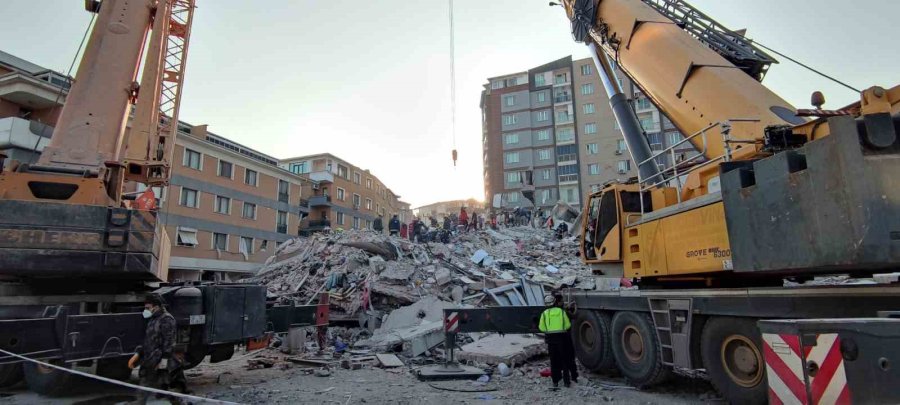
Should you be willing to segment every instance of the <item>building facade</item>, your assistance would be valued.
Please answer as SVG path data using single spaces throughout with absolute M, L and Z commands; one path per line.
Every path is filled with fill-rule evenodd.
M 637 175 L 636 164 L 631 160 L 595 66 L 590 58 L 575 60 L 567 57 L 521 72 L 489 78 L 481 96 L 485 194 L 486 202 L 501 207 L 552 207 L 558 200 L 580 207 L 586 196 L 611 180 L 626 180 Z M 682 136 L 674 126 L 625 75 L 619 74 L 620 84 L 634 107 L 652 149 L 658 151 L 683 140 Z M 684 143 L 678 149 L 678 158 L 688 158 L 697 152 L 690 144 Z M 672 164 L 670 158 L 658 161 L 667 166 Z
M 440 220 L 449 215 L 460 213 L 461 208 L 465 207 L 468 213 L 477 213 L 480 215 L 484 213 L 484 203 L 474 199 L 466 200 L 455 200 L 438 202 L 414 208 L 413 211 L 415 215 L 421 219 L 433 218 Z
M 322 154 L 303 156 L 281 160 L 278 165 L 286 171 L 310 180 L 303 193 L 308 196 L 310 215 L 300 224 L 300 231 L 305 234 L 322 230 L 326 228 L 337 229 L 372 229 L 372 225 L 377 216 L 382 216 L 385 230 L 387 229 L 387 221 L 395 214 L 403 223 L 413 219 L 409 204 L 400 200 L 400 196 L 396 194 L 368 170 L 364 170 L 332 154 Z

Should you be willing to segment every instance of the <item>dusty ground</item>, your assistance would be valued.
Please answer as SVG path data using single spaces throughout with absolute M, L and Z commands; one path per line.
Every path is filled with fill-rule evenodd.
M 509 377 L 496 377 L 486 385 L 477 385 L 470 381 L 423 382 L 415 378 L 410 368 L 388 369 L 369 367 L 357 370 L 333 369 L 329 377 L 320 377 L 312 374 L 312 369 L 298 367 L 245 370 L 246 358 L 238 358 L 219 364 L 203 364 L 187 373 L 190 386 L 198 396 L 249 404 L 476 404 L 480 403 L 515 404 L 605 403 L 610 402 L 629 404 L 658 404 L 721 403 L 706 381 L 679 376 L 665 384 L 646 391 L 638 391 L 624 385 L 623 380 L 596 375 L 581 376 L 580 383 L 570 388 L 551 392 L 549 378 L 537 377 L 537 372 L 543 365 L 541 359 L 517 370 Z M 0 393 L 0 404 L 112 404 L 133 399 L 133 392 L 99 383 L 81 384 L 80 391 L 64 398 L 44 398 L 28 392 L 22 387 Z

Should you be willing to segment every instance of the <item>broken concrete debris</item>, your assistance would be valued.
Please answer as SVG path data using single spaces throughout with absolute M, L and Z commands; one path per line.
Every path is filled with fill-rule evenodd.
M 589 268 L 582 264 L 576 254 L 578 247 L 573 238 L 559 240 L 551 230 L 543 228 L 517 227 L 457 234 L 447 243 L 418 243 L 369 231 L 349 231 L 316 234 L 285 241 L 252 280 L 265 284 L 271 299 L 285 303 L 308 304 L 316 300 L 319 292 L 328 292 L 331 325 L 321 348 L 315 327 L 298 328 L 282 338 L 282 351 L 289 353 L 278 360 L 253 360 L 253 367 L 270 367 L 281 362 L 324 375 L 332 366 L 352 370 L 372 366 L 394 368 L 426 364 L 445 359 L 443 309 L 515 305 L 543 305 L 543 295 L 551 290 L 566 287 L 593 289 L 595 284 Z M 533 357 L 547 352 L 542 339 L 529 336 L 506 336 L 490 335 L 474 341 L 477 335 L 457 334 L 457 359 L 486 366 L 503 364 L 508 368 L 515 368 Z

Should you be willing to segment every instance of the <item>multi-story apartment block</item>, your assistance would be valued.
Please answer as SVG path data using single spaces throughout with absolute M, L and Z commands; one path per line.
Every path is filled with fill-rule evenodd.
M 445 217 L 452 214 L 460 214 L 461 208 L 465 207 L 468 213 L 478 213 L 479 215 L 484 213 L 484 204 L 478 200 L 472 199 L 466 200 L 455 200 L 438 202 L 418 207 L 413 209 L 415 215 L 422 219 L 426 219 L 432 217 L 440 221 Z
M 312 180 L 303 193 L 309 197 L 310 216 L 301 223 L 300 232 L 307 233 L 319 231 L 327 227 L 334 229 L 371 229 L 373 222 L 379 215 L 383 216 L 385 231 L 389 219 L 396 214 L 403 223 L 411 219 L 410 205 L 400 200 L 400 196 L 396 194 L 368 170 L 361 169 L 334 155 L 326 153 L 285 159 L 279 162 L 280 167 L 294 174 Z
M 588 58 L 574 61 L 567 57 L 526 71 L 490 78 L 484 88 L 481 99 L 485 194 L 486 201 L 505 207 L 532 206 L 547 208 L 560 200 L 578 206 L 586 196 L 611 180 L 625 180 L 637 175 L 636 164 L 632 162 L 592 60 Z M 683 140 L 680 131 L 621 73 L 618 80 L 632 102 L 653 150 L 658 151 Z M 684 142 L 677 150 L 676 161 L 696 153 L 690 144 Z M 657 159 L 661 164 L 672 165 L 671 159 Z

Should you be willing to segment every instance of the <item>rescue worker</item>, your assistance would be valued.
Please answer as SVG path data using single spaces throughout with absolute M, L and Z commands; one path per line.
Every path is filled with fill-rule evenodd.
M 373 221 L 373 230 L 379 234 L 383 233 L 383 219 L 382 215 L 379 214 L 377 218 Z
M 551 376 L 554 390 L 558 389 L 560 378 L 564 383 L 565 387 L 570 387 L 572 381 L 576 383 L 578 375 L 575 361 L 574 348 L 571 336 L 569 332 L 571 327 L 569 318 L 562 306 L 562 297 L 558 295 L 546 295 L 545 304 L 548 308 L 542 313 L 539 322 L 539 330 L 544 333 L 548 348 L 551 364 Z
M 168 390 L 174 388 L 182 392 L 186 392 L 186 380 L 183 372 L 181 356 L 177 356 L 174 352 L 176 333 L 176 322 L 174 317 L 165 310 L 162 298 L 155 294 L 150 294 L 145 299 L 143 315 L 148 320 L 143 345 L 137 348 L 133 364 L 135 362 L 140 364 L 139 376 L 141 385 L 153 388 Z M 141 401 L 145 403 L 150 394 L 146 392 Z
M 465 232 L 467 229 L 469 224 L 468 219 L 469 219 L 468 214 L 465 207 L 461 207 L 459 215 L 459 222 L 457 226 L 459 227 L 461 232 Z
M 391 236 L 398 236 L 400 232 L 401 225 L 398 217 L 395 213 L 395 216 L 394 214 L 389 222 L 389 232 Z

